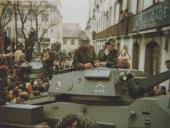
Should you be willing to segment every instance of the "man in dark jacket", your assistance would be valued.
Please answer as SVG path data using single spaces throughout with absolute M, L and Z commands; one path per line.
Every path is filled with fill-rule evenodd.
M 105 52 L 104 50 L 104 54 L 102 58 L 99 58 L 100 62 L 100 66 L 103 66 L 111 68 L 111 67 L 115 67 L 117 62 L 118 52 L 115 48 L 114 49 L 115 43 L 112 41 L 110 40 L 105 43 L 106 47 Z
M 74 54 L 73 63 L 73 67 L 77 68 L 78 69 L 90 69 L 94 67 L 95 67 L 96 54 L 95 53 L 94 48 L 90 45 L 88 41 L 83 41 L 85 42 L 82 42 L 79 48 L 79 49 L 76 50 Z

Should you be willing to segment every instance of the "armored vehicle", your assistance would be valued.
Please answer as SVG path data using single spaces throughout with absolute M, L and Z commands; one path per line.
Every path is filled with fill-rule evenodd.
M 21 65 L 17 68 L 20 69 L 23 73 L 23 75 L 24 79 L 29 80 L 27 79 L 32 79 L 39 78 L 44 76 L 43 64 L 41 59 L 34 59 L 32 62 L 28 63 L 29 62 L 21 63 Z
M 34 126 L 33 124 L 37 123 L 42 121 L 42 112 L 43 110 L 44 117 L 48 123 L 52 125 L 50 126 L 54 128 L 58 120 L 62 119 L 65 115 L 72 114 L 79 115 L 83 116 L 96 123 L 97 127 L 104 128 L 170 128 L 170 116 L 169 99 L 168 95 L 150 96 L 151 88 L 170 78 L 170 70 L 151 77 L 146 77 L 142 72 L 137 70 L 121 69 L 97 68 L 96 69 L 79 71 L 65 71 L 60 73 L 53 76 L 48 92 L 49 92 L 48 96 L 41 97 L 27 101 L 27 104 L 36 104 L 36 108 L 34 105 L 28 106 L 24 106 L 28 109 L 35 109 L 31 111 L 35 113 L 37 109 L 38 110 L 40 117 L 38 121 L 36 115 L 34 121 L 33 117 L 29 119 L 32 123 L 21 121 L 18 123 L 27 124 L 23 127 L 30 126 Z M 18 122 L 15 118 L 23 118 L 18 116 L 7 118 L 9 119 L 4 120 L 0 117 L 0 125 L 6 126 L 13 125 L 17 126 Z M 9 106 L 2 106 L 0 110 L 2 114 L 4 107 L 9 110 Z M 33 113 L 33 116 L 38 114 Z

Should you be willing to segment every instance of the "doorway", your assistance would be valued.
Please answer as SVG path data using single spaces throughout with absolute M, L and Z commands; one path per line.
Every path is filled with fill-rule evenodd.
M 155 75 L 159 73 L 159 68 L 160 68 L 159 64 L 160 58 L 160 46 L 155 42 L 153 41 L 151 42 L 146 45 L 145 60 L 145 73 L 148 77 L 149 76 Z

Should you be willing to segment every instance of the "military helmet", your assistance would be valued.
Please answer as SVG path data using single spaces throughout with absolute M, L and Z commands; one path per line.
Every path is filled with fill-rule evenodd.
M 110 45 L 115 46 L 115 40 L 113 39 L 108 39 L 105 44 L 106 45 Z
M 81 39 L 80 42 L 81 45 L 88 44 L 90 44 L 90 40 L 88 39 Z

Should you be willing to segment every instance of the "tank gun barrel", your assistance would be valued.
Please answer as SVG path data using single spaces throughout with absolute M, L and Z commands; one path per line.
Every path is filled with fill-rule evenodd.
M 146 91 L 150 88 L 156 85 L 161 83 L 162 82 L 167 80 L 170 79 L 170 71 L 166 71 L 166 72 L 161 73 L 154 76 L 143 79 L 139 81 L 140 88 L 141 88 L 145 91 Z
M 156 85 L 160 84 L 160 83 L 169 79 L 170 79 L 170 71 L 165 71 L 167 72 L 163 72 L 158 74 L 157 75 L 142 79 L 138 80 L 134 79 L 133 75 L 129 74 L 127 81 L 127 86 L 130 94 L 133 95 L 143 95 L 145 91 L 146 93 L 148 90 Z

